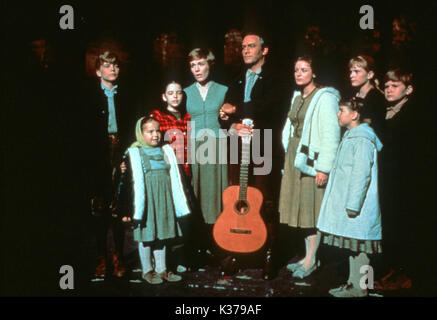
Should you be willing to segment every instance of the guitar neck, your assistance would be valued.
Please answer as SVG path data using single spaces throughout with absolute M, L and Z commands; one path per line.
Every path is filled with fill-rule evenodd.
M 248 141 L 243 141 L 242 139 L 242 156 L 240 170 L 240 183 L 239 200 L 247 200 L 247 195 L 248 177 L 250 158 L 250 140 Z

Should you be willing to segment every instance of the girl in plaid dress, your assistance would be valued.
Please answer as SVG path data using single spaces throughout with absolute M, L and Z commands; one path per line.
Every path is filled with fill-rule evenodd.
M 153 110 L 149 116 L 160 122 L 160 129 L 163 135 L 163 141 L 168 143 L 173 147 L 179 164 L 181 164 L 187 177 L 191 177 L 191 172 L 187 157 L 187 146 L 188 124 L 190 120 L 190 116 L 186 111 L 184 93 L 180 84 L 175 81 L 169 81 L 166 85 L 162 94 L 162 99 L 166 104 L 165 108 Z
M 189 134 L 190 115 L 186 111 L 186 103 L 185 94 L 181 86 L 180 82 L 172 80 L 166 83 L 162 95 L 165 106 L 160 109 L 156 109 L 151 112 L 150 117 L 155 119 L 159 122 L 164 142 L 169 144 L 175 152 L 178 164 L 184 170 L 180 170 L 182 174 L 182 180 L 187 198 L 192 211 L 197 213 L 195 206 L 194 193 L 190 184 L 191 178 L 191 167 L 188 161 L 188 149 L 187 138 Z M 177 272 L 183 272 L 194 265 L 195 255 L 198 238 L 199 223 L 197 215 L 190 215 L 177 219 L 182 229 L 183 237 L 180 242 L 174 246 L 175 253 L 174 257 L 178 265 Z M 177 250 L 183 244 L 183 250 Z

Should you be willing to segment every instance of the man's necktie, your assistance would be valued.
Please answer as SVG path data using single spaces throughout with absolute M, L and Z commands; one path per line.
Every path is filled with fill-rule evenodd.
M 254 84 L 255 80 L 256 73 L 251 71 L 250 71 L 248 76 L 247 79 L 247 83 L 246 87 L 245 96 L 244 102 L 247 102 L 251 100 L 250 97 L 251 92 Z

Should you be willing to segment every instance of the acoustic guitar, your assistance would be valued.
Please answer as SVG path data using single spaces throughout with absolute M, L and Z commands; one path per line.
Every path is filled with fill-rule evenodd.
M 235 185 L 225 189 L 222 198 L 224 205 L 223 211 L 217 220 L 213 228 L 213 235 L 216 242 L 220 247 L 228 251 L 242 253 L 248 253 L 253 252 L 261 248 L 264 244 L 267 238 L 267 232 L 265 224 L 260 214 L 260 210 L 263 202 L 263 197 L 261 192 L 256 188 L 248 186 L 248 177 L 250 158 L 250 146 L 251 136 L 242 137 L 242 158 L 240 168 L 240 182 L 239 186 Z M 244 118 L 243 123 L 252 127 L 252 120 Z

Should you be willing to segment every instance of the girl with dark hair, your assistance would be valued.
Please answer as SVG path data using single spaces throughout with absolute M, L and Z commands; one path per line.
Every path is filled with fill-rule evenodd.
M 361 122 L 360 114 L 363 109 L 363 103 L 356 100 L 340 101 L 340 110 L 338 114 L 338 121 L 341 126 L 347 129 L 337 151 L 324 197 L 322 203 L 317 227 L 323 236 L 323 243 L 350 251 L 349 260 L 349 278 L 345 284 L 328 292 L 335 297 L 362 297 L 368 294 L 367 285 L 360 282 L 363 275 L 363 266 L 368 269 L 370 260 L 368 255 L 382 252 L 381 246 L 382 232 L 378 190 L 378 153 L 382 148 L 382 144 L 372 129 L 367 123 Z
M 190 115 L 186 112 L 185 99 L 185 95 L 180 82 L 170 81 L 165 85 L 162 95 L 162 99 L 165 103 L 165 107 L 161 109 L 154 109 L 149 116 L 155 119 L 160 123 L 160 129 L 163 136 L 163 140 L 169 143 L 173 148 L 178 160 L 178 163 L 183 166 L 186 176 L 191 178 L 191 170 L 188 163 L 187 150 L 188 121 L 191 119 Z
M 340 138 L 340 128 L 337 121 L 338 103 L 340 96 L 336 89 L 327 87 L 321 87 L 315 82 L 316 74 L 313 69 L 313 60 L 308 56 L 304 56 L 297 59 L 294 66 L 294 78 L 299 90 L 295 91 L 291 102 L 291 106 L 282 135 L 282 142 L 286 153 L 285 157 L 284 172 L 281 184 L 279 209 L 280 215 L 280 222 L 293 227 L 302 228 L 305 233 L 305 241 L 306 253 L 305 257 L 296 263 L 290 264 L 286 267 L 292 272 L 294 277 L 303 278 L 308 276 L 317 269 L 316 253 L 321 238 L 316 229 L 320 207 L 328 177 L 332 168 L 333 162 Z
M 191 117 L 186 111 L 186 103 L 185 94 L 179 82 L 172 80 L 166 83 L 163 89 L 162 98 L 165 104 L 164 108 L 153 110 L 149 116 L 160 122 L 160 129 L 162 133 L 164 142 L 168 142 L 175 152 L 178 163 L 183 169 L 182 176 L 182 180 L 191 211 L 196 214 L 193 214 L 178 220 L 184 235 L 181 239 L 181 243 L 177 244 L 173 248 L 175 252 L 176 260 L 178 264 L 177 271 L 184 272 L 191 267 L 195 269 L 198 264 L 196 252 L 199 246 L 198 241 L 199 219 L 195 201 L 194 193 L 190 184 L 191 180 L 191 167 L 188 160 L 188 143 L 189 128 Z M 183 251 L 178 249 L 183 243 Z

